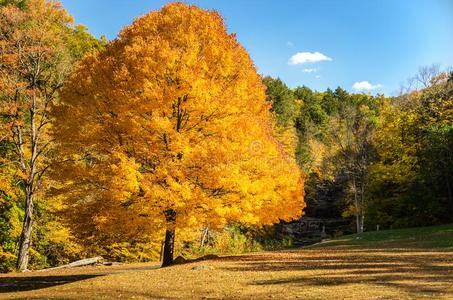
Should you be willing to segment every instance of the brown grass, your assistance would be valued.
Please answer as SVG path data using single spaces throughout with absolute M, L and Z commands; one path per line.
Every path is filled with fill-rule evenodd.
M 326 249 L 304 249 L 285 251 L 256 253 L 247 255 L 225 257 L 159 269 L 156 263 L 103 267 L 88 267 L 45 272 L 15 273 L 0 275 L 0 298 L 11 299 L 29 298 L 34 299 L 110 299 L 114 298 L 137 299 L 157 298 L 162 299 L 270 299 L 401 299 L 453 299 L 453 252 L 416 249 L 378 248 L 355 248 L 338 246 Z M 213 270 L 191 270 L 196 265 L 204 265 L 213 266 Z

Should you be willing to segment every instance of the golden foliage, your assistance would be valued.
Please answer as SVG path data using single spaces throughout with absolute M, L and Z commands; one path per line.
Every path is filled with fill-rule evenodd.
M 57 101 L 65 77 L 71 69 L 75 61 L 92 49 L 101 49 L 101 43 L 85 31 L 81 26 L 73 27 L 72 18 L 58 1 L 36 0 L 26 0 L 19 8 L 12 0 L 0 5 L 0 216 L 0 225 L 3 225 L 1 235 L 3 250 L 18 254 L 21 270 L 27 267 L 27 255 L 29 245 L 33 246 L 32 259 L 45 267 L 50 259 L 54 263 L 72 257 L 74 253 L 80 250 L 72 241 L 69 231 L 54 214 L 62 203 L 57 199 L 45 199 L 45 191 L 54 184 L 45 176 L 54 154 L 53 148 L 54 142 L 48 135 L 51 121 L 49 117 L 52 102 Z
M 271 116 L 261 81 L 249 56 L 233 35 L 226 32 L 223 20 L 218 13 L 179 3 L 164 6 L 161 11 L 153 12 L 139 18 L 121 32 L 118 38 L 109 44 L 104 52 L 90 55 L 81 62 L 66 84 L 62 94 L 62 103 L 54 108 L 55 125 L 54 134 L 59 143 L 59 153 L 66 158 L 65 163 L 54 170 L 54 177 L 60 180 L 60 192 L 66 195 L 76 230 L 83 235 L 89 236 L 97 232 L 116 237 L 139 236 L 149 237 L 161 233 L 166 224 L 164 212 L 170 209 L 176 212 L 175 228 L 198 227 L 202 225 L 218 227 L 232 220 L 250 224 L 267 224 L 299 217 L 304 206 L 301 174 L 294 160 L 274 136 Z

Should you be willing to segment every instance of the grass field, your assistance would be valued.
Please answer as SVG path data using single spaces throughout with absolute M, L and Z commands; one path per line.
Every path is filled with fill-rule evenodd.
M 114 298 L 135 299 L 157 298 L 162 299 L 216 299 L 220 298 L 235 299 L 435 299 L 453 299 L 453 225 L 365 233 L 359 236 L 353 235 L 315 245 L 307 248 L 224 257 L 160 269 L 157 263 L 134 264 L 106 267 L 86 267 L 43 272 L 13 273 L 0 275 L 0 298 L 13 299 L 110 299 Z M 201 270 L 193 268 L 201 265 Z

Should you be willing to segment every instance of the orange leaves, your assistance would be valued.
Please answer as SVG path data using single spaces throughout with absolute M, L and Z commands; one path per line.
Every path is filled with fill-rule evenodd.
M 165 227 L 164 211 L 170 209 L 176 211 L 176 228 L 195 227 L 204 224 L 219 226 L 229 221 L 237 221 L 254 224 L 277 222 L 281 218 L 297 217 L 304 206 L 301 192 L 300 172 L 289 154 L 291 146 L 283 147 L 273 136 L 272 121 L 261 80 L 245 50 L 239 45 L 234 36 L 227 33 L 219 14 L 179 3 L 165 6 L 162 10 L 141 17 L 120 33 L 119 38 L 108 45 L 106 51 L 86 58 L 73 73 L 62 94 L 62 103 L 55 110 L 55 134 L 65 155 L 80 154 L 81 149 L 95 159 L 85 180 L 78 183 L 95 193 L 96 204 L 89 209 L 81 208 L 84 214 L 91 215 L 107 229 L 125 231 L 113 225 L 108 227 L 107 222 L 123 223 L 132 228 L 141 228 L 142 235 L 150 235 Z M 94 188 L 99 183 L 107 192 L 97 192 Z
M 10 145 L 2 158 L 9 162 L 5 166 L 17 169 L 12 177 L 17 176 L 15 180 L 22 181 L 23 185 L 15 184 L 15 188 L 22 186 L 26 183 L 36 185 L 36 192 L 41 182 L 41 175 L 45 168 L 45 157 L 52 144 L 49 140 L 47 132 L 49 123 L 48 114 L 51 103 L 55 98 L 64 78 L 70 67 L 68 51 L 65 47 L 64 42 L 70 32 L 69 27 L 71 18 L 61 6 L 52 1 L 30 0 L 27 4 L 27 9 L 20 9 L 13 5 L 1 5 L 0 10 L 0 26 L 2 33 L 0 40 L 1 63 L 0 68 L 0 113 L 2 117 L 0 121 L 0 142 Z M 0 176 L 9 172 L 3 164 L 0 164 Z
M 128 157 L 123 153 L 116 152 L 112 154 L 113 158 L 117 160 L 117 162 L 110 165 L 110 170 L 109 174 L 111 174 L 110 187 L 111 195 L 112 199 L 115 199 L 121 201 L 127 200 L 135 193 L 139 192 L 139 184 L 141 177 L 142 179 L 141 173 L 137 171 L 138 166 L 133 158 Z

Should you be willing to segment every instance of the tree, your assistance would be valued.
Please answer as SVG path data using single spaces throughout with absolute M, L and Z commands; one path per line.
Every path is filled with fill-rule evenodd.
M 0 6 L 14 5 L 20 8 L 24 8 L 26 5 L 27 0 L 0 0 Z
M 389 227 L 404 227 L 447 223 L 452 221 L 453 203 L 451 174 L 453 167 L 452 152 L 453 146 L 452 113 L 453 85 L 447 81 L 445 72 L 434 76 L 430 87 L 389 99 L 383 105 L 375 140 L 375 146 L 377 154 L 377 161 L 372 164 L 370 171 L 370 204 L 367 210 L 370 217 L 369 224 L 374 225 L 378 224 Z
M 323 106 L 324 98 L 322 93 L 313 92 L 312 90 L 305 86 L 301 87 L 297 87 L 293 92 L 300 103 L 299 112 L 296 119 L 295 124 L 298 133 L 299 141 L 296 154 L 298 162 L 306 173 L 312 173 L 319 167 L 320 157 L 323 153 L 322 144 L 325 135 L 328 116 Z
M 69 33 L 66 38 L 66 47 L 70 53 L 71 58 L 75 61 L 78 61 L 84 57 L 88 53 L 94 51 L 102 51 L 107 43 L 107 38 L 103 35 L 98 39 L 92 35 L 88 31 L 87 33 L 88 28 L 86 26 L 78 24 L 73 27 L 69 28 L 68 27 Z
M 433 80 L 438 73 L 439 75 L 439 71 L 440 67 L 438 64 L 433 64 L 429 66 L 424 66 L 419 68 L 419 72 L 413 77 L 413 79 L 416 83 L 421 84 L 422 88 L 426 88 L 433 84 Z
M 88 36 L 80 37 L 81 28 L 75 30 L 72 26 L 72 19 L 59 3 L 40 0 L 8 1 L 0 9 L 0 91 L 0 149 L 0 176 L 8 186 L 0 187 L 1 196 L 10 199 L 24 197 L 24 215 L 22 231 L 20 235 L 17 265 L 17 270 L 21 271 L 27 269 L 33 229 L 36 197 L 41 193 L 46 173 L 49 167 L 49 156 L 53 143 L 48 134 L 50 120 L 49 113 L 52 103 L 56 101 L 64 79 L 77 57 L 68 48 L 68 44 L 84 44 Z M 85 49 L 92 48 L 93 43 Z M 82 51 L 77 52 L 82 56 Z
M 299 216 L 303 207 L 301 174 L 295 163 L 273 136 L 272 120 L 262 83 L 249 56 L 232 35 L 227 34 L 222 18 L 216 13 L 180 3 L 165 5 L 161 11 L 152 12 L 138 19 L 107 46 L 106 51 L 86 57 L 71 76 L 62 93 L 62 103 L 54 108 L 54 136 L 58 141 L 58 151 L 67 162 L 54 170 L 54 176 L 60 180 L 61 191 L 67 199 L 75 230 L 82 236 L 90 237 L 104 235 L 116 239 L 154 237 L 165 232 L 163 266 L 172 264 L 176 229 L 207 226 L 214 228 L 231 221 L 237 221 L 249 224 L 268 224 Z
M 25 270 L 27 266 L 33 226 L 33 216 L 34 198 L 40 186 L 42 177 L 47 168 L 41 160 L 50 142 L 45 132 L 48 122 L 48 109 L 62 83 L 62 73 L 66 72 L 67 57 L 64 49 L 63 28 L 71 22 L 71 18 L 58 4 L 41 1 L 29 1 L 27 10 L 21 10 L 15 6 L 6 6 L 0 9 L 2 62 L 0 71 L 1 97 L 2 101 L 0 110 L 3 116 L 2 131 L 7 133 L 5 139 L 14 146 L 16 154 L 11 162 L 19 167 L 25 192 L 25 213 L 22 233 L 20 238 L 17 270 Z
M 370 165 L 374 158 L 374 151 L 372 141 L 377 120 L 377 116 L 378 110 L 377 103 L 379 99 L 367 95 L 359 94 L 355 94 L 349 95 L 341 90 L 337 89 L 335 93 L 338 98 L 336 117 L 331 119 L 329 126 L 330 130 L 331 143 L 338 148 L 338 154 L 336 158 L 337 163 L 341 162 L 342 168 L 348 175 L 353 197 L 352 206 L 352 210 L 356 218 L 356 228 L 358 234 L 364 231 L 365 208 L 365 196 L 369 165 Z
M 272 105 L 271 111 L 272 110 L 276 116 L 278 125 L 285 127 L 292 126 L 297 115 L 297 107 L 295 102 L 295 98 L 293 93 L 282 80 L 278 78 L 276 79 L 268 76 L 263 78 L 263 82 L 266 86 L 267 101 L 269 101 Z
M 453 109 L 453 82 L 441 81 L 442 82 L 424 90 L 421 96 L 420 105 L 417 110 L 417 126 L 414 133 L 420 143 L 420 149 L 419 153 L 421 169 L 427 170 L 421 174 L 424 178 L 424 182 L 428 183 L 432 187 L 431 192 L 439 198 L 439 203 L 444 209 L 445 214 L 448 218 L 444 218 L 447 222 L 453 211 Z
M 263 78 L 263 82 L 266 87 L 266 99 L 271 105 L 271 111 L 273 115 L 274 123 L 274 134 L 278 141 L 283 145 L 285 152 L 292 156 L 296 156 L 297 138 L 297 133 L 294 126 L 295 119 L 298 114 L 298 104 L 295 99 L 293 92 L 279 78 L 275 79 L 269 76 Z

